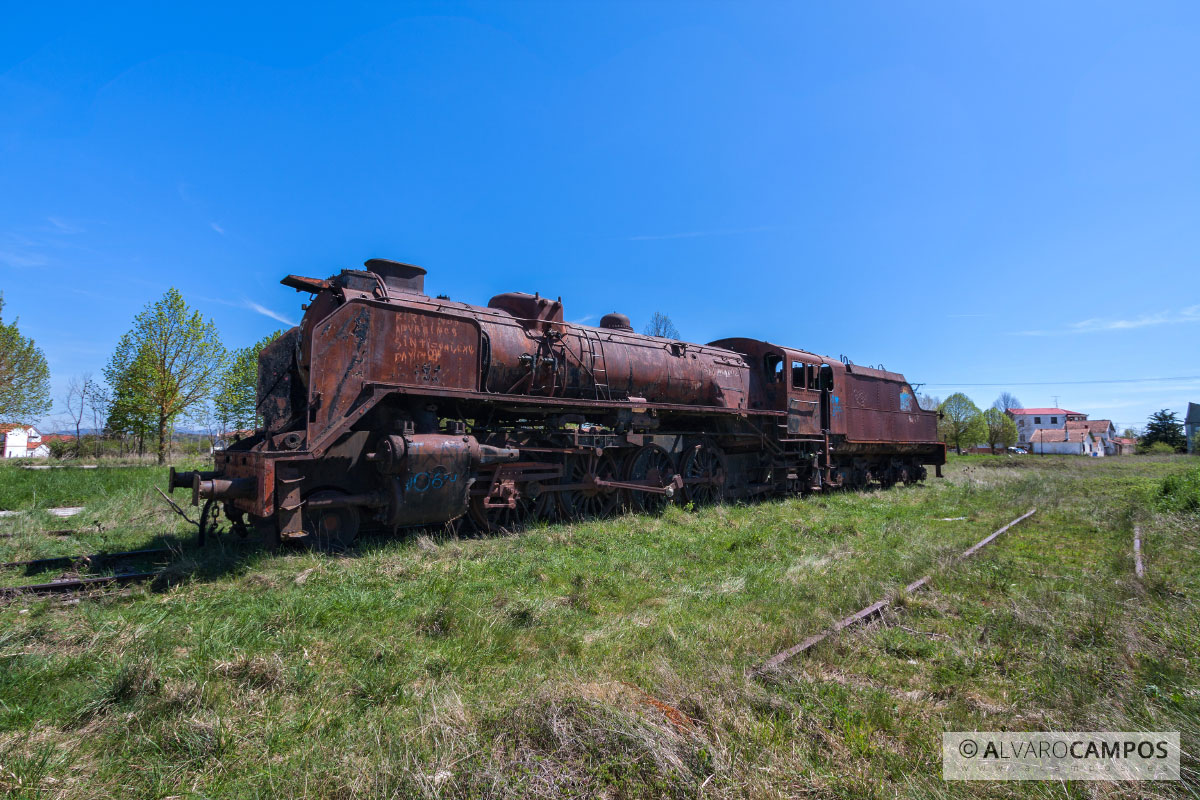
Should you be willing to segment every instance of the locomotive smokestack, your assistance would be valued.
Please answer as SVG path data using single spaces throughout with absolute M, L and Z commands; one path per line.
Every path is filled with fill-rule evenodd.
M 423 267 L 386 259 L 372 258 L 363 263 L 368 271 L 379 276 L 390 291 L 401 292 L 424 293 L 424 276 L 428 273 Z

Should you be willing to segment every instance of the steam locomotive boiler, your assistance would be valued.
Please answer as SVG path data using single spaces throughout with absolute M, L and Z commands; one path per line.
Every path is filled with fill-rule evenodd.
M 608 514 L 624 507 L 650 512 L 669 502 L 695 503 L 924 480 L 927 466 L 945 463 L 945 447 L 936 438 L 936 413 L 922 410 L 904 376 L 753 339 L 732 337 L 704 345 L 635 333 L 624 314 L 607 314 L 596 327 L 565 323 L 562 300 L 516 292 L 494 296 L 484 308 L 425 295 L 424 268 L 376 258 L 325 280 L 289 275 L 281 283 L 312 295 L 301 323 L 267 346 L 260 354 L 257 399 L 263 427 L 215 456 L 214 471 L 171 473 L 170 488 L 190 487 L 194 504 L 206 502 L 206 519 L 220 507 L 237 528 L 251 524 L 271 541 L 300 540 L 331 548 L 349 545 L 363 525 L 397 528 L 450 522 L 466 516 L 482 530 L 511 529 L 533 518 L 584 518 Z

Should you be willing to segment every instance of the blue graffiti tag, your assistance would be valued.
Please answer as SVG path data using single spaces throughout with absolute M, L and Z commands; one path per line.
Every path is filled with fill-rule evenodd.
M 909 392 L 902 390 L 899 395 L 900 409 L 902 411 L 911 411 L 912 396 Z
M 406 489 L 420 493 L 430 490 L 439 490 L 448 484 L 456 483 L 458 478 L 457 473 L 447 473 L 444 467 L 438 467 L 434 470 L 417 473 L 410 477 L 407 483 Z
M 836 395 L 832 395 L 831 411 L 832 417 L 837 418 L 840 412 L 840 398 Z

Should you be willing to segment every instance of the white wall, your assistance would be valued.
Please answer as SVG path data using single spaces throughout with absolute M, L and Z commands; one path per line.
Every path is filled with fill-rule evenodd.
M 1065 429 L 1066 421 L 1065 416 L 1057 415 L 1030 415 L 1020 414 L 1014 416 L 1014 421 L 1017 427 L 1019 442 L 1029 442 L 1032 438 L 1034 431 L 1048 429 Z M 1051 418 L 1057 421 L 1051 422 Z
M 29 429 L 17 428 L 4 435 L 4 458 L 26 457 L 28 453 L 27 445 L 28 441 Z
M 1035 442 L 1033 445 L 1033 452 L 1037 454 L 1052 454 L 1081 455 L 1085 455 L 1083 443 L 1078 442 Z
M 32 455 L 27 446 L 32 443 L 37 446 L 41 439 L 41 434 L 34 428 L 18 428 L 3 434 L 4 438 L 3 458 L 27 457 Z

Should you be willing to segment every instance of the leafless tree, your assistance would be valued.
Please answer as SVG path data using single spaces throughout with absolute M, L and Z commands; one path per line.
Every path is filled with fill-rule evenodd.
M 678 340 L 680 335 L 669 316 L 661 312 L 655 311 L 650 322 L 644 327 L 644 334 L 652 336 L 674 339 Z
M 188 421 L 204 434 L 209 443 L 210 452 L 215 452 L 215 446 L 218 440 L 225 435 L 225 426 L 217 419 L 211 402 L 204 402 L 189 412 L 187 416 Z
M 1001 393 L 993 404 L 993 408 L 1006 412 L 1013 409 L 1022 409 L 1024 405 L 1011 393 L 1006 391 Z
M 920 394 L 916 397 L 919 408 L 926 411 L 937 411 L 941 402 L 938 397 L 927 394 Z
M 82 421 L 89 408 L 90 401 L 93 384 L 90 373 L 84 373 L 83 375 L 72 377 L 68 383 L 65 400 L 66 404 L 66 412 L 75 428 L 74 456 L 80 458 L 82 445 L 81 432 Z
M 104 437 L 104 425 L 109 413 L 111 404 L 109 393 L 102 385 L 94 381 L 89 381 L 91 388 L 87 398 L 87 402 L 93 423 L 93 433 L 95 454 L 98 460 L 102 454 L 102 441 Z

